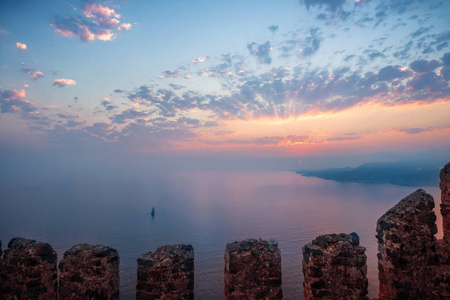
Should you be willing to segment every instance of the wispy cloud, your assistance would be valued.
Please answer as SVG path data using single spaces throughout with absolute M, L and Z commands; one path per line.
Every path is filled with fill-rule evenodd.
M 271 46 L 270 41 L 265 42 L 267 43 L 262 44 L 258 44 L 254 42 L 251 43 L 247 45 L 250 55 L 257 57 L 259 62 L 265 64 L 269 64 L 273 61 L 272 60 L 270 53 L 271 49 L 272 50 Z
M 201 63 L 205 61 L 210 57 L 207 56 L 203 56 L 198 58 L 196 59 L 195 59 L 192 61 L 194 64 Z
M 21 72 L 25 73 L 26 74 L 30 77 L 36 80 L 40 78 L 44 78 L 44 76 L 42 72 L 36 70 L 36 69 L 28 67 L 28 66 L 23 63 L 22 64 Z

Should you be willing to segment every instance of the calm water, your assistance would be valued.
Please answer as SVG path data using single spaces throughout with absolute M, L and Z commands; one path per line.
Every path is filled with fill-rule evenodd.
M 195 287 L 196 299 L 223 299 L 223 255 L 226 243 L 247 238 L 277 239 L 282 253 L 283 277 L 283 292 L 286 299 L 302 299 L 301 247 L 319 235 L 328 233 L 357 232 L 368 256 L 370 297 L 376 297 L 378 291 L 377 280 L 375 226 L 377 218 L 416 188 L 387 185 L 372 185 L 352 183 L 343 183 L 303 177 L 292 172 L 207 171 L 202 172 L 176 172 L 158 175 L 123 173 L 119 175 L 93 174 L 81 176 L 69 173 L 55 178 L 35 176 L 27 178 L 13 178 L 2 180 L 0 184 L 0 238 L 4 245 L 13 237 L 20 236 L 48 242 L 56 249 L 59 260 L 65 251 L 77 243 L 105 244 L 118 249 L 121 260 L 121 299 L 133 299 L 136 273 L 136 259 L 141 253 L 154 250 L 160 246 L 173 243 L 188 243 L 193 245 L 195 250 Z M 436 186 L 424 188 L 439 202 L 439 190 Z M 150 212 L 154 206 L 157 214 L 152 219 Z

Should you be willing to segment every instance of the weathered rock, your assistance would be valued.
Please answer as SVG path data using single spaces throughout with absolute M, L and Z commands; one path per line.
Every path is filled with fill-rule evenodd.
M 8 243 L 8 247 L 5 251 L 3 257 L 0 267 L 0 299 L 57 299 L 57 255 L 50 244 L 22 238 L 14 238 Z
M 167 245 L 159 248 L 154 252 L 148 252 L 141 255 L 137 260 L 137 276 L 136 299 L 194 299 L 194 248 L 190 245 L 177 244 L 179 245 Z
M 430 289 L 432 296 L 428 299 L 450 299 L 450 241 L 444 240 L 438 240 L 436 246 L 436 254 L 433 262 L 429 267 L 429 276 L 431 280 L 430 285 Z
M 74 246 L 69 250 L 64 253 L 64 257 L 59 265 L 60 274 L 59 283 L 59 293 L 60 299 L 119 299 L 119 257 L 118 253 L 115 249 L 101 245 L 79 244 Z
M 440 205 L 443 222 L 443 229 L 444 239 L 449 240 L 450 242 L 450 162 L 440 171 L 440 178 L 441 200 L 441 205 Z
M 224 257 L 225 261 L 225 299 L 282 299 L 282 294 L 281 283 L 282 279 L 281 266 L 281 256 L 278 244 L 275 240 L 265 241 L 263 240 L 250 239 L 239 242 L 227 243 Z
M 364 247 L 359 246 L 359 238 L 356 233 L 346 234 L 343 233 L 339 234 L 331 234 L 319 236 L 314 240 L 303 247 L 303 259 L 302 263 L 304 276 L 304 299 L 368 299 L 367 295 L 368 281 L 366 276 L 367 272 L 365 249 Z
M 380 287 L 379 299 L 433 299 L 433 288 L 435 279 L 430 276 L 434 271 L 430 269 L 436 265 L 436 240 L 434 235 L 437 231 L 433 197 L 422 190 L 418 190 L 401 201 L 382 216 L 377 223 L 377 235 L 379 251 L 378 259 Z

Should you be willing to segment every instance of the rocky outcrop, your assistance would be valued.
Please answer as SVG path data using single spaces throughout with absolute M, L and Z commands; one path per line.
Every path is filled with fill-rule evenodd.
M 444 239 L 450 241 L 450 162 L 440 171 L 440 179 L 441 199 L 441 203 L 440 207 L 443 221 L 443 229 Z
M 115 249 L 101 245 L 80 244 L 74 246 L 69 250 L 64 253 L 64 257 L 59 265 L 60 275 L 59 295 L 61 299 L 119 299 L 119 257 L 118 253 Z
M 227 244 L 224 257 L 225 261 L 225 299 L 282 299 L 281 278 L 281 256 L 278 244 L 275 240 L 266 241 L 262 240 L 250 239 L 245 241 L 231 243 Z
M 430 278 L 430 266 L 436 265 L 436 240 L 434 236 L 437 232 L 436 217 L 433 209 L 435 205 L 433 197 L 422 190 L 418 190 L 402 200 L 380 218 L 377 223 L 377 235 L 379 250 L 378 259 L 380 287 L 380 299 L 433 299 L 433 283 L 436 278 Z
M 359 238 L 356 233 L 346 234 L 342 233 L 340 234 L 331 234 L 319 236 L 314 240 L 303 247 L 303 259 L 302 263 L 304 276 L 304 299 L 367 299 L 368 289 L 367 268 L 366 263 L 367 259 L 364 247 L 359 246 Z
M 4 253 L 3 259 L 0 265 L 0 299 L 57 299 L 57 255 L 50 244 L 22 238 L 14 238 L 8 243 L 8 247 Z
M 194 299 L 194 248 L 190 245 L 178 244 L 180 245 L 167 245 L 159 248 L 154 252 L 148 252 L 141 255 L 137 260 L 137 276 L 136 299 Z

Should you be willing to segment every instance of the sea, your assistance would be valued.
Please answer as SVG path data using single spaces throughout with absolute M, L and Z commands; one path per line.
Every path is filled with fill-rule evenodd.
M 302 299 L 302 246 L 323 234 L 356 232 L 360 237 L 360 244 L 366 248 L 370 298 L 377 298 L 378 290 L 375 228 L 377 219 L 399 201 L 419 188 L 423 188 L 434 197 L 437 208 L 440 201 L 439 187 L 407 187 L 388 184 L 368 184 L 339 182 L 301 176 L 292 171 L 207 171 L 140 172 L 135 174 L 131 172 L 101 172 L 97 174 L 77 172 L 62 173 L 58 176 L 38 176 L 4 177 L 0 183 L 0 238 L 4 249 L 11 238 L 22 237 L 50 243 L 57 253 L 60 261 L 64 252 L 79 243 L 103 244 L 117 249 L 120 256 L 120 299 L 135 299 L 137 259 L 141 254 L 168 244 L 192 244 L 195 252 L 195 299 L 224 299 L 224 251 L 227 243 L 251 238 L 276 239 L 279 243 L 282 259 L 282 286 L 284 299 Z M 438 213 L 438 236 L 442 235 L 441 218 Z M 156 215 L 150 215 L 153 207 Z

